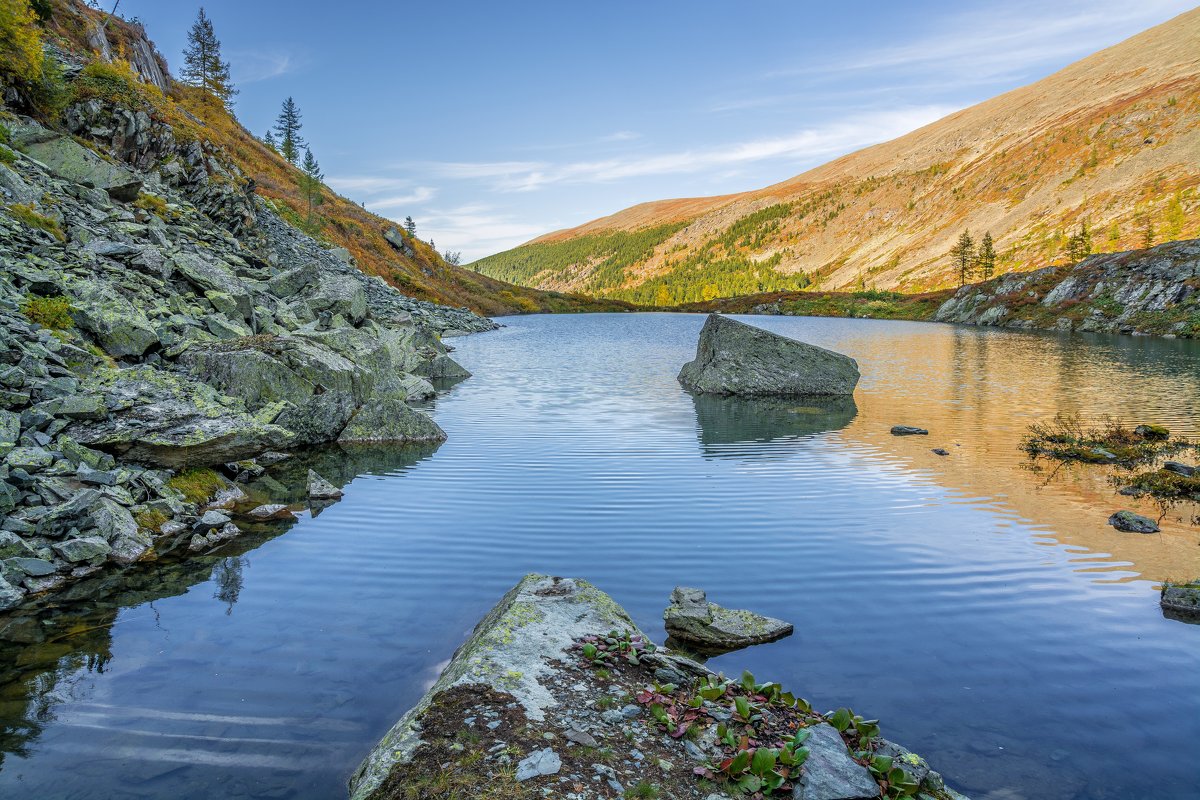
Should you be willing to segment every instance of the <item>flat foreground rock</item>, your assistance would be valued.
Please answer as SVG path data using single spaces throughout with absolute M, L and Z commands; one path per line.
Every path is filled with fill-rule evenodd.
M 390 731 L 357 770 L 350 782 L 351 800 L 397 800 L 421 797 L 565 797 L 582 800 L 632 796 L 646 782 L 660 787 L 658 797 L 694 800 L 733 795 L 734 787 L 723 780 L 718 765 L 730 759 L 736 746 L 718 736 L 721 719 L 741 733 L 762 738 L 758 748 L 797 747 L 780 741 L 801 728 L 807 759 L 786 765 L 773 761 L 769 776 L 781 779 L 775 796 L 822 800 L 882 797 L 883 791 L 867 765 L 877 755 L 895 765 L 925 800 L 962 800 L 922 758 L 878 736 L 859 738 L 848 725 L 852 718 L 846 709 L 824 716 L 774 683 L 758 683 L 748 672 L 738 681 L 727 681 L 696 662 L 651 644 L 612 598 L 585 581 L 534 574 L 526 576 L 490 611 L 454 655 L 434 685 Z
M 683 366 L 677 378 L 686 389 L 701 393 L 752 396 L 788 395 L 852 395 L 860 376 L 857 362 L 848 356 L 795 340 L 712 313 L 707 319 L 701 331 L 695 359 Z

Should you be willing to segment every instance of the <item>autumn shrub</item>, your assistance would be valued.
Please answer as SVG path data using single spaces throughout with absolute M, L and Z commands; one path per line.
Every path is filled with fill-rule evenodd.
M 33 322 L 47 329 L 58 331 L 70 329 L 74 324 L 71 314 L 71 305 L 69 299 L 63 296 L 43 297 L 30 295 L 26 298 L 21 307 L 21 312 Z
M 65 241 L 66 237 L 58 222 L 52 218 L 39 213 L 32 204 L 13 204 L 7 207 L 9 215 L 28 226 L 39 229 L 51 234 L 60 241 Z
M 43 62 L 41 35 L 35 15 L 27 0 L 4 0 L 0 5 L 0 74 L 12 81 L 25 85 L 34 83 L 41 78 Z

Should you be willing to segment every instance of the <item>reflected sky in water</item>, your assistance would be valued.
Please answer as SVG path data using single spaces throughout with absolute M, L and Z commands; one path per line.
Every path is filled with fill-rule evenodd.
M 586 576 L 614 595 L 652 637 L 662 639 L 661 612 L 674 584 L 702 585 L 722 605 L 750 607 L 796 624 L 788 640 L 714 659 L 716 667 L 773 678 L 825 709 L 847 704 L 882 721 L 884 732 L 926 755 L 956 786 L 979 798 L 1124 798 L 1155 785 L 1157 798 L 1191 797 L 1200 769 L 1178 746 L 1200 736 L 1200 628 L 1162 617 L 1153 586 L 1162 576 L 1200 574 L 1200 536 L 1177 508 L 1156 536 L 1118 534 L 1104 520 L 1121 504 L 1102 469 L 1033 472 L 1016 446 L 1026 426 L 1063 410 L 1165 424 L 1181 434 L 1198 435 L 1200 352 L 1195 344 L 1124 337 L 1070 337 L 882 321 L 752 318 L 747 321 L 855 356 L 864 375 L 853 401 L 693 399 L 673 376 L 692 355 L 703 317 L 682 315 L 590 315 L 508 318 L 502 330 L 452 342 L 475 377 L 451 387 L 430 408 L 451 438 L 439 448 L 330 450 L 276 469 L 255 487 L 256 497 L 297 503 L 309 464 L 346 489 L 345 499 L 293 524 L 262 525 L 211 556 L 140 572 L 122 585 L 90 587 L 104 599 L 0 622 L 0 797 L 337 797 L 358 760 L 420 694 L 481 615 L 527 570 Z M 893 438 L 887 430 L 897 422 L 929 428 L 930 437 Z

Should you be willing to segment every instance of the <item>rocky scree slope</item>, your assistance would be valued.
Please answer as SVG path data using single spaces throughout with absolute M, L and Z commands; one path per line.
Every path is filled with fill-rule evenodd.
M 187 470 L 234 461 L 233 474 L 259 470 L 249 459 L 264 452 L 328 442 L 437 440 L 445 436 L 432 420 L 406 404 L 434 394 L 430 379 L 468 374 L 448 357 L 441 335 L 493 329 L 494 323 L 470 312 L 407 298 L 377 278 L 362 274 L 345 251 L 326 248 L 281 220 L 267 204 L 244 189 L 243 175 L 198 140 L 177 141 L 170 127 L 140 112 L 92 100 L 67 109 L 69 134 L 5 112 L 1 134 L 9 143 L 0 156 L 0 279 L 0 610 L 110 566 L 123 566 L 179 546 L 210 547 L 238 532 L 229 520 L 202 514 L 198 505 L 223 483 L 215 474 Z M 187 477 L 216 477 L 215 485 L 187 493 Z
M 225 106 L 200 89 L 177 83 L 141 24 L 88 6 L 81 0 L 41 0 L 50 17 L 39 27 L 46 45 L 72 80 L 90 67 L 112 67 L 92 75 L 91 93 L 126 96 L 125 106 L 173 126 L 176 139 L 200 139 L 227 164 L 236 165 L 245 180 L 285 218 L 327 245 L 346 248 L 364 273 L 381 277 L 408 296 L 448 305 L 467 306 L 482 314 L 495 315 L 541 311 L 628 310 L 627 304 L 517 287 L 446 262 L 430 244 L 396 229 L 391 221 L 371 213 L 355 202 L 321 186 L 321 202 L 311 214 L 299 185 L 300 171 L 245 129 Z M 9 103 L 31 105 L 19 90 L 9 87 Z
M 1143 245 L 1148 230 L 1156 242 L 1200 236 L 1200 172 L 1196 159 L 1200 142 L 1200 9 L 1196 9 L 1078 62 L 1042 80 L 958 112 L 894 140 L 860 150 L 773 186 L 736 195 L 645 203 L 568 230 L 556 232 L 470 265 L 486 275 L 527 285 L 659 305 L 671 305 L 767 291 L 880 289 L 920 293 L 958 283 L 947 253 L 963 228 L 995 236 L 999 272 L 1022 271 L 1062 261 L 1068 238 L 1085 221 L 1092 227 L 1095 250 L 1115 251 Z

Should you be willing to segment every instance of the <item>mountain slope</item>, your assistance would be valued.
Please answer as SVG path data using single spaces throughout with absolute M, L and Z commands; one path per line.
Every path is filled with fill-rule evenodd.
M 1199 8 L 1084 59 L 1040 81 L 956 113 L 895 140 L 860 150 L 773 186 L 741 194 L 645 203 L 572 229 L 556 232 L 470 265 L 483 274 L 525 285 L 665 305 L 757 292 L 804 289 L 870 288 L 927 291 L 957 282 L 946 254 L 963 228 L 993 233 L 999 254 L 997 272 L 1026 271 L 1065 261 L 1067 237 L 1085 221 L 1092 232 L 1094 251 L 1116 251 L 1200 234 L 1200 12 Z
M 413 298 L 469 308 L 488 315 L 533 311 L 620 310 L 616 303 L 597 304 L 586 298 L 564 296 L 518 287 L 445 262 L 426 242 L 396 234 L 394 245 L 384 234 L 397 226 L 324 187 L 312 224 L 307 224 L 306 204 L 299 187 L 300 172 L 243 127 L 228 110 L 201 91 L 176 83 L 140 24 L 90 8 L 80 0 L 47 0 L 48 18 L 42 23 L 44 40 L 65 60 L 82 68 L 88 63 L 111 65 L 117 72 L 103 75 L 107 80 L 99 85 L 101 99 L 136 105 L 154 120 L 169 123 L 176 131 L 200 140 L 221 153 L 252 181 L 246 188 L 271 201 L 279 213 L 330 246 L 348 249 L 361 271 L 380 277 Z M 104 96 L 120 82 L 121 70 L 140 79 L 135 96 Z

